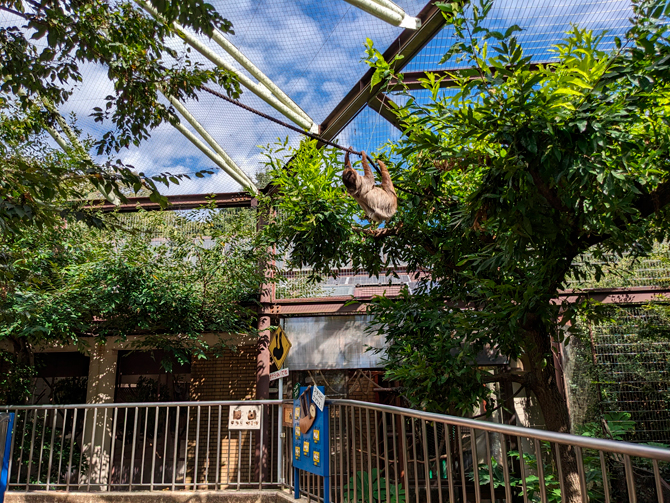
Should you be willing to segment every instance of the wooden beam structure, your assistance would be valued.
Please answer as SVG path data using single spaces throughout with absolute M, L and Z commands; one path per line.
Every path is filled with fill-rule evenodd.
M 235 207 L 255 207 L 257 203 L 256 198 L 246 192 L 234 192 L 230 193 L 199 194 L 166 196 L 168 200 L 168 210 L 179 210 L 196 209 L 210 204 L 214 201 L 214 206 L 218 208 Z M 105 200 L 95 200 L 85 207 L 87 209 L 98 209 L 105 213 L 117 211 L 121 213 L 134 212 L 140 209 L 147 211 L 153 211 L 160 210 L 161 206 L 157 203 L 151 201 L 149 197 L 129 197 L 127 203 L 117 206 Z

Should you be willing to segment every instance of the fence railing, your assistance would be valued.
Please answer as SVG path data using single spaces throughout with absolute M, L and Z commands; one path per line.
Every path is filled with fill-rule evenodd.
M 617 502 L 646 503 L 670 501 L 670 449 L 544 431 L 349 400 L 330 400 L 330 502 L 443 503 L 499 501 L 514 502 Z M 16 414 L 8 487 L 10 491 L 56 490 L 75 491 L 217 490 L 225 489 L 294 487 L 292 430 L 283 425 L 282 404 L 276 401 L 233 401 L 225 402 L 200 402 L 10 407 L 4 409 Z M 261 430 L 228 431 L 229 409 L 240 405 L 259 405 L 262 409 Z M 323 479 L 301 471 L 300 490 L 311 498 L 323 500 Z
M 8 491 L 46 490 L 89 491 L 221 490 L 227 488 L 256 488 L 277 485 L 277 445 L 278 429 L 268 425 L 277 425 L 281 404 L 276 401 L 226 401 L 222 402 L 198 402 L 102 404 L 8 407 L 2 410 L 16 413 L 8 480 Z M 260 430 L 228 430 L 229 409 L 242 404 L 261 406 Z M 262 444 L 267 445 L 265 450 L 259 449 Z M 263 465 L 270 468 L 258 470 Z

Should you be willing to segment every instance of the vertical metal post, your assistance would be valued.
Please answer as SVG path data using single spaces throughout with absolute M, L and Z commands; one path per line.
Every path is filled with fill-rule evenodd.
M 56 428 L 57 411 L 54 408 L 53 413 L 52 428 L 49 452 L 48 468 L 47 473 L 46 490 L 49 491 L 51 478 L 52 460 L 53 460 L 54 444 Z
M 259 478 L 259 490 L 262 490 L 263 474 L 264 470 L 262 469 L 263 465 L 263 461 L 264 459 L 263 454 L 264 454 L 262 446 L 264 446 L 263 438 L 264 432 L 264 422 L 265 404 L 261 404 L 260 430 L 260 446 L 261 444 L 259 463 L 260 463 Z
M 217 440 L 217 448 L 216 471 L 216 481 L 215 490 L 221 490 L 220 478 L 221 474 L 221 434 L 222 412 L 222 407 L 220 404 L 218 407 Z
M 283 426 L 283 407 L 282 403 L 283 397 L 283 378 L 280 377 L 278 385 L 278 406 L 277 404 L 278 412 L 277 435 L 277 481 L 280 485 L 284 482 L 283 477 Z
M 154 488 L 155 463 L 156 455 L 158 427 L 159 413 L 160 411 L 158 406 L 155 407 L 154 432 L 152 443 L 153 447 L 153 453 L 151 466 L 150 489 L 152 492 Z
M 134 411 L 133 432 L 132 438 L 131 457 L 130 463 L 129 486 L 129 491 L 132 491 L 132 487 L 134 475 L 134 466 L 136 446 L 137 436 L 137 428 L 139 412 L 139 407 L 136 406 Z
M 426 492 L 426 500 L 430 503 L 432 502 L 432 497 L 430 489 L 430 471 L 429 460 L 430 456 L 428 448 L 427 434 L 426 421 L 423 419 L 421 419 L 422 436 L 424 463 L 425 488 Z
M 172 484 L 171 488 L 173 492 L 175 489 L 176 482 L 177 460 L 178 456 L 179 434 L 179 425 L 180 407 L 179 404 L 176 408 L 175 435 L 174 433 L 173 459 L 172 480 Z

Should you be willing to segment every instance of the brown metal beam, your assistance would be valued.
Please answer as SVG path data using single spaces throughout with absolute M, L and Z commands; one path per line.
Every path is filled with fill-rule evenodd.
M 403 85 L 398 85 L 397 81 L 393 79 L 390 84 L 392 90 L 401 90 L 405 88 L 411 90 L 424 89 L 419 79 L 426 79 L 428 73 L 432 74 L 437 78 L 444 78 L 440 82 L 440 88 L 457 87 L 457 81 L 450 75 L 457 75 L 465 68 L 458 68 L 456 69 L 448 69 L 425 71 L 403 72 Z M 537 71 L 542 66 L 550 65 L 551 61 L 547 63 L 535 63 L 530 65 L 529 71 Z M 470 79 L 478 79 L 481 77 L 470 77 Z M 469 67 L 468 71 L 473 70 Z
M 245 192 L 234 192 L 232 193 L 200 194 L 166 196 L 168 200 L 168 210 L 174 210 L 195 209 L 209 204 L 213 201 L 216 208 L 233 207 L 251 207 L 256 205 L 256 198 Z M 97 209 L 103 212 L 110 212 L 117 211 L 122 213 L 129 212 L 136 212 L 139 208 L 148 211 L 154 211 L 162 209 L 160 204 L 151 201 L 149 197 L 130 197 L 127 203 L 116 206 L 105 200 L 98 200 L 92 201 L 90 205 L 86 206 L 87 209 Z
M 403 132 L 404 130 L 394 111 L 399 108 L 397 104 L 392 101 L 390 97 L 381 92 L 372 97 L 372 98 L 368 103 L 371 109 L 379 114 L 393 126 L 400 131 Z
M 357 296 L 352 303 L 352 297 L 328 297 L 305 299 L 276 299 L 270 304 L 264 305 L 261 312 L 268 315 L 287 316 L 342 315 L 365 314 L 367 307 L 374 296 Z M 593 289 L 585 290 L 582 294 L 605 304 L 638 304 L 660 299 L 670 301 L 670 289 L 661 287 L 630 287 L 626 288 Z M 579 297 L 578 291 L 568 290 L 560 293 L 557 302 L 565 300 L 569 302 L 576 302 Z M 396 296 L 393 291 L 385 292 L 386 296 L 392 298 Z
M 421 11 L 417 16 L 421 21 L 421 27 L 417 30 L 405 29 L 383 54 L 386 61 L 391 62 L 397 56 L 404 56 L 396 62 L 394 69 L 398 71 L 408 64 L 419 51 L 441 30 L 445 23 L 445 19 L 439 8 L 434 5 L 435 0 L 431 0 Z M 370 68 L 361 79 L 335 108 L 320 126 L 320 136 L 328 140 L 334 139 L 381 89 L 382 84 L 371 87 L 371 79 L 375 69 Z

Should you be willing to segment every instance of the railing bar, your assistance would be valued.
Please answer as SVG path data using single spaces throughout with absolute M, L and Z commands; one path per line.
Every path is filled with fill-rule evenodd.
M 20 451 L 19 456 L 16 482 L 18 486 L 20 484 L 20 480 L 22 465 L 24 450 L 25 440 L 25 436 L 30 415 L 29 411 L 25 411 L 24 417 L 23 426 L 21 437 Z
M 179 436 L 179 426 L 180 406 L 176 406 L 176 410 L 175 431 L 174 435 L 173 456 L 172 482 L 171 488 L 173 492 L 175 490 L 176 482 L 177 460 L 178 456 Z
M 427 496 L 428 503 L 432 503 L 432 499 L 430 483 L 430 458 L 428 446 L 426 421 L 422 419 L 421 421 L 422 433 L 423 448 L 424 464 L 425 488 Z
M 165 407 L 165 419 L 164 442 L 163 459 L 162 468 L 161 481 L 161 485 L 165 485 L 165 476 L 167 464 L 167 448 L 168 444 L 169 424 L 169 411 L 170 413 L 169 407 Z
M 193 477 L 193 490 L 197 490 L 199 477 L 198 471 L 199 449 L 200 432 L 201 410 L 200 404 L 197 408 L 196 423 L 195 446 L 194 468 Z
M 607 468 L 603 451 L 599 451 L 600 465 L 601 463 L 601 470 L 603 478 L 603 487 L 605 499 L 605 503 L 610 503 L 609 481 L 607 474 Z M 657 465 L 657 459 L 652 461 Z M 562 494 L 564 494 L 562 486 L 561 485 Z M 660 503 L 664 503 L 661 500 Z M 662 493 L 661 496 L 662 499 Z
M 384 470 L 386 482 L 385 493 L 387 503 L 391 501 L 390 496 L 390 488 L 391 480 L 390 476 L 389 459 L 390 454 L 388 446 L 387 412 L 381 412 L 382 417 L 383 431 L 384 466 Z M 396 492 L 396 500 L 397 498 L 397 490 Z
M 127 419 L 129 407 L 124 407 L 123 433 L 122 438 L 122 450 L 121 454 L 120 473 L 119 481 L 120 485 L 124 485 L 123 482 L 123 470 L 125 455 L 126 436 L 127 432 Z
M 91 492 L 90 491 L 91 480 L 92 476 L 91 469 L 94 464 L 93 460 L 95 456 L 95 432 L 97 424 L 97 415 L 99 409 L 95 408 L 93 418 L 91 432 L 91 441 L 89 450 L 90 454 L 91 461 L 89 464 L 89 473 L 87 479 L 87 491 Z
M 363 436 L 363 410 L 359 408 L 358 415 L 358 429 L 359 435 L 360 457 L 360 466 L 362 472 L 365 466 L 364 462 L 363 453 L 364 449 Z M 365 499 L 363 484 L 360 489 L 361 493 L 361 498 Z
M 584 448 L 627 454 L 631 456 L 670 461 L 670 450 L 625 442 L 594 438 L 555 432 L 547 430 L 531 430 L 531 435 L 539 440 L 553 442 L 565 445 L 578 445 Z M 501 432 L 508 435 L 529 436 L 528 428 L 496 423 L 483 422 L 471 419 L 413 410 L 387 405 L 356 402 L 351 400 L 333 399 L 328 402 L 333 405 L 340 404 L 354 405 L 363 409 L 382 410 L 403 414 L 407 417 L 421 418 L 431 420 L 447 421 L 453 425 L 472 427 L 488 431 Z
M 354 502 L 358 502 L 358 498 L 357 494 L 358 490 L 356 464 L 356 444 L 355 411 L 354 407 L 351 407 L 351 413 L 352 429 L 351 433 L 352 443 L 352 468 L 353 486 L 353 490 L 354 494 L 353 499 Z
M 205 486 L 206 490 L 209 490 L 209 479 L 210 457 L 210 445 L 211 423 L 211 406 L 208 406 L 207 423 L 207 439 L 206 448 L 205 471 Z
M 227 429 L 227 460 L 226 481 L 226 485 L 230 485 L 231 477 L 231 466 L 230 459 L 232 441 L 230 429 Z
M 53 410 L 53 416 L 51 438 L 49 452 L 48 470 L 47 472 L 46 491 L 49 491 L 51 478 L 51 473 L 53 457 L 54 446 L 56 427 L 57 411 Z
M 541 445 L 539 440 L 535 438 L 535 451 L 537 463 L 537 468 L 539 481 L 540 491 L 540 495 L 542 503 L 547 503 L 547 496 L 545 479 L 544 474 L 544 469 L 542 456 Z
M 471 448 L 473 469 L 474 481 L 475 499 L 476 503 L 481 503 L 481 492 L 478 465 L 477 433 L 477 432 L 474 428 L 470 428 L 470 442 Z
M 468 502 L 467 498 L 466 481 L 465 474 L 463 453 L 462 440 L 462 435 L 461 430 L 459 426 L 457 426 L 457 431 L 459 454 L 459 460 L 460 464 L 459 469 L 461 477 L 462 489 L 463 497 L 461 502 Z
M 637 497 L 635 485 L 634 476 L 631 460 L 629 455 L 625 454 L 624 457 L 624 463 L 626 480 L 629 498 L 629 503 L 637 503 Z
M 456 501 L 455 496 L 454 484 L 453 463 L 451 445 L 451 432 L 453 431 L 452 426 L 444 423 L 443 424 L 445 440 L 445 445 L 447 457 L 447 470 L 449 493 L 449 499 L 450 503 L 454 503 Z
M 659 467 L 658 460 L 654 459 L 653 462 L 653 467 L 655 483 L 658 503 L 664 503 L 663 489 L 662 487 Z M 609 503 L 609 501 L 606 502 Z
M 506 435 L 499 433 L 502 453 L 501 459 L 503 466 L 503 471 L 505 486 L 505 494 L 507 503 L 511 503 L 512 499 L 511 493 L 510 478 L 508 459 L 508 455 Z
M 346 467 L 345 476 L 342 482 L 346 481 L 348 486 L 349 476 L 351 472 L 351 458 L 350 445 L 349 440 L 351 436 L 349 433 L 349 421 L 348 406 L 345 405 L 343 415 L 344 413 L 344 427 L 342 431 L 341 441 L 345 450 L 346 454 L 346 466 L 343 462 L 343 469 L 345 465 Z M 347 494 L 347 496 L 352 489 L 351 487 L 348 487 Z M 344 494 L 343 486 L 341 486 L 341 493 Z M 344 502 L 344 496 L 342 496 L 342 502 Z M 344 433 L 346 428 L 346 434 Z
M 340 497 L 339 501 L 344 502 L 344 447 L 345 437 L 343 429 L 342 414 L 343 414 L 341 405 L 338 405 L 339 440 L 339 449 L 340 457 L 339 468 L 340 482 L 339 486 L 340 490 Z
M 144 486 L 144 472 L 145 462 L 146 446 L 148 426 L 148 417 L 149 407 L 143 407 L 144 415 L 145 417 L 143 435 L 142 460 L 140 470 L 140 484 Z
M 391 417 L 392 431 L 393 434 L 392 438 L 394 457 L 393 463 L 394 467 L 394 475 L 395 489 L 396 495 L 398 495 L 396 499 L 399 499 L 399 482 L 398 482 L 401 472 L 399 468 L 399 452 L 397 448 L 396 422 L 396 414 L 391 413 Z
M 239 492 L 241 481 L 241 469 L 242 455 L 241 451 L 242 449 L 241 430 L 238 430 L 238 447 L 237 449 L 238 453 L 237 476 L 237 489 Z
M 217 449 L 216 472 L 216 483 L 215 487 L 219 490 L 221 490 L 221 482 L 220 478 L 221 472 L 221 437 L 222 407 L 220 404 L 218 407 L 218 415 L 217 438 Z
M 441 450 L 439 446 L 438 431 L 438 423 L 434 421 L 433 424 L 433 430 L 434 434 L 433 437 L 435 449 L 435 462 L 436 474 L 438 490 L 438 502 L 443 503 L 442 489 L 441 482 Z
M 44 409 L 43 426 L 42 430 L 40 451 L 38 468 L 37 471 L 37 483 L 41 485 L 41 470 L 43 458 L 44 444 L 45 436 L 46 432 L 46 428 L 48 409 Z
M 190 406 L 186 406 L 187 413 L 185 429 L 185 440 L 184 463 L 184 472 L 183 479 L 184 489 L 187 490 L 186 480 L 187 476 L 188 454 L 188 436 L 190 425 Z
M 103 418 L 103 425 L 101 433 L 101 447 L 100 452 L 104 454 L 105 448 L 105 444 L 108 414 L 109 409 L 105 407 Z M 101 484 L 103 483 L 102 477 L 103 473 L 103 467 L 105 458 L 101 455 L 100 464 L 100 470 L 98 474 L 98 483 Z M 111 460 L 109 463 L 109 468 L 111 471 Z
M 115 448 L 116 440 L 116 436 L 117 418 L 118 408 L 115 408 L 113 414 L 111 434 L 111 440 L 110 457 L 108 479 L 108 486 L 112 486 L 112 476 L 114 465 Z M 74 412 L 76 413 L 77 408 Z
M 370 411 L 366 409 L 366 422 L 367 444 L 367 452 L 368 470 L 369 478 L 368 485 L 369 501 L 372 502 L 373 500 L 372 466 L 371 436 L 370 415 Z M 379 479 L 379 473 L 377 477 Z
M 411 416 L 411 424 L 412 444 L 413 464 L 414 468 L 415 484 L 415 499 L 417 503 L 419 503 L 419 479 L 417 459 L 416 445 L 415 424 L 415 418 Z
M 379 459 L 379 422 L 377 416 L 377 412 L 375 409 L 374 414 L 374 419 L 375 443 L 374 445 L 375 449 L 376 460 L 377 480 L 377 494 L 380 499 L 381 497 L 381 475 Z M 385 479 L 387 479 L 386 490 L 388 490 L 388 474 L 385 470 Z M 386 430 L 384 430 L 384 434 L 386 434 Z M 384 414 L 382 411 L 382 415 Z
M 252 459 L 253 447 L 254 442 L 253 439 L 253 430 L 248 430 L 247 435 L 249 439 L 248 462 L 248 483 L 251 484 L 252 480 L 252 476 L 253 468 L 252 470 L 253 463 Z
M 81 445 L 80 454 L 80 458 L 78 467 L 77 472 L 77 488 L 78 490 L 81 483 L 82 473 L 82 461 L 84 458 L 85 447 L 86 443 L 85 439 L 86 427 L 88 413 L 88 409 L 84 409 L 84 413 L 82 429 Z
M 68 409 L 65 409 L 63 417 L 63 423 L 61 431 L 60 453 L 58 467 L 56 485 L 60 485 L 60 476 L 62 468 L 62 463 L 64 450 L 65 440 L 65 432 L 67 420 L 68 413 Z M 8 475 L 8 481 L 9 479 L 9 473 Z M 10 459 L 11 461 L 11 454 Z
M 15 441 L 17 434 L 19 426 L 19 420 L 20 418 L 18 413 L 13 413 L 15 414 L 14 421 L 14 433 L 12 435 L 9 458 L 7 477 L 7 488 L 11 483 L 11 478 L 13 465 L 13 461 Z M 61 455 L 62 457 L 62 450 Z
M 157 441 L 158 427 L 159 415 L 160 411 L 159 406 L 155 407 L 154 429 L 154 433 L 152 441 L 153 453 L 151 467 L 150 490 L 152 492 L 154 488 L 155 472 L 155 465 L 156 455 Z
M 492 463 L 491 444 L 490 439 L 489 432 L 485 431 L 484 432 L 486 443 L 486 447 L 487 463 L 489 471 L 489 481 L 491 496 L 491 501 L 494 502 L 495 500 L 494 474 L 493 471 Z
M 131 455 L 130 466 L 129 481 L 129 485 L 128 490 L 132 492 L 132 487 L 134 476 L 134 465 L 136 448 L 137 438 L 137 428 L 139 413 L 139 407 L 136 406 L 134 411 L 133 430 L 132 438 Z M 140 478 L 140 486 L 142 483 L 141 476 Z
M 518 437 L 518 448 L 520 468 L 522 482 L 522 486 L 524 501 L 524 503 L 528 503 L 528 499 L 525 470 L 525 463 L 523 455 L 522 437 Z
M 553 444 L 556 449 L 556 453 L 557 473 L 559 481 L 559 485 L 561 493 L 561 500 L 564 501 L 566 493 L 565 490 L 565 483 L 563 478 L 563 474 L 561 456 L 561 444 Z
M 76 421 L 77 417 L 78 409 L 74 409 L 70 447 L 67 476 L 66 491 L 69 492 L 70 482 L 72 475 L 72 462 L 74 447 L 74 442 L 76 431 Z M 76 475 L 79 476 L 79 474 Z
M 265 406 L 261 404 L 261 415 L 260 419 L 259 442 L 260 447 L 259 460 L 259 490 L 263 489 L 262 488 L 263 476 L 263 461 L 264 455 L 264 423 L 264 410 Z M 329 453 L 325 454 L 329 456 Z
M 584 502 L 588 501 L 588 495 L 585 477 L 583 462 L 583 457 L 581 447 L 575 445 L 575 449 L 579 480 L 580 484 L 580 490 L 582 499 Z

